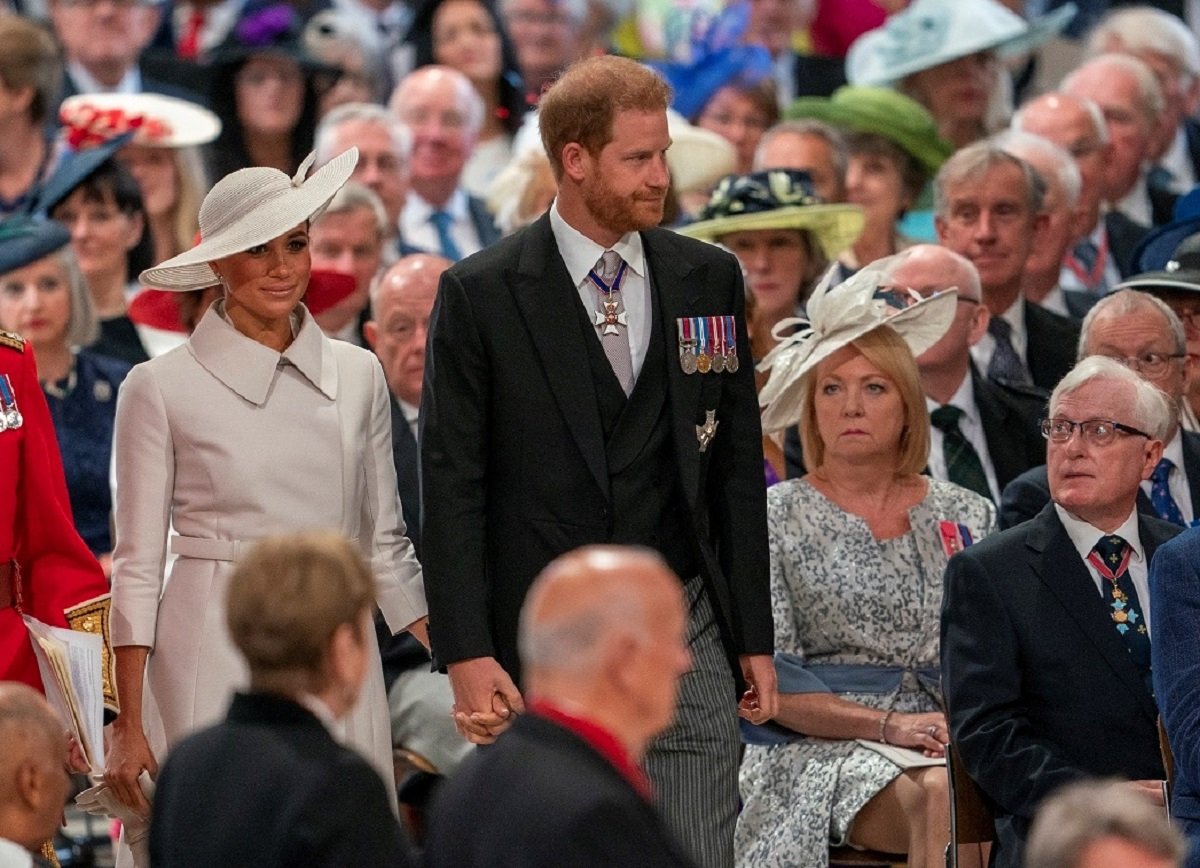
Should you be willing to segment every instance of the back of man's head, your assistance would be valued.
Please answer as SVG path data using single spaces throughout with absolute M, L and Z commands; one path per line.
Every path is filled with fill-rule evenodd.
M 619 547 L 586 547 L 557 558 L 536 578 L 522 610 L 518 639 L 528 692 L 535 698 L 569 704 L 612 731 L 637 756 L 651 738 L 669 725 L 674 713 L 676 682 L 691 664 L 686 645 L 686 612 L 681 584 L 658 554 L 647 550 Z
M 0 819 L 0 836 L 34 851 L 49 839 L 59 824 L 66 795 L 68 779 L 64 767 L 66 748 L 63 726 L 42 696 L 25 684 L 4 681 L 0 686 Z
M 1044 802 L 1034 819 L 1026 850 L 1026 868 L 1097 868 L 1110 865 L 1125 868 L 1174 868 L 1180 864 L 1186 849 L 1183 838 L 1172 829 L 1162 809 L 1153 805 L 1126 782 L 1111 780 L 1080 782 L 1064 787 Z

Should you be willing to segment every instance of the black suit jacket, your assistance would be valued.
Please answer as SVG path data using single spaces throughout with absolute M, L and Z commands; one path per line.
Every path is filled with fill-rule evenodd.
M 1075 364 L 1080 331 L 1080 325 L 1068 318 L 1047 310 L 1024 299 L 1025 322 L 1027 339 L 1026 359 L 1034 384 L 1049 393 L 1058 382 Z
M 1043 464 L 1027 471 L 1016 478 L 1004 489 L 999 514 L 1000 528 L 1009 528 L 1028 520 L 1038 514 L 1050 500 L 1050 494 L 1046 468 Z M 1200 507 L 1200 434 L 1182 431 L 1183 468 L 1194 507 Z M 1143 491 L 1139 490 L 1137 498 L 1137 509 L 1142 514 L 1152 516 L 1156 514 L 1150 499 Z
M 390 807 L 383 780 L 356 752 L 337 744 L 313 713 L 291 700 L 267 694 L 238 694 L 234 698 L 225 721 L 181 741 L 171 752 L 159 776 L 153 806 L 149 845 L 152 864 L 169 868 L 320 866 L 339 868 L 352 865 L 412 866 L 400 827 Z
M 1113 258 L 1120 276 L 1123 280 L 1139 272 L 1135 258 L 1135 253 L 1140 243 L 1149 232 L 1149 228 L 1132 220 L 1118 211 L 1109 211 L 1103 216 L 1109 252 Z
M 439 790 L 431 812 L 426 845 L 426 868 L 611 868 L 684 868 L 692 863 L 678 848 L 655 811 L 605 758 L 574 733 L 536 714 L 521 715 L 491 748 L 475 752 Z
M 1057 787 L 1084 776 L 1117 776 L 1133 779 L 1162 779 L 1163 771 L 1158 745 L 1156 704 L 1114 626 L 1107 607 L 1052 505 L 1048 505 L 1034 520 L 985 539 L 952 558 L 946 570 L 941 643 L 942 678 L 952 736 L 968 772 L 990 800 L 996 813 L 997 842 L 993 850 L 993 866 L 1018 866 L 1027 830 L 1039 803 Z M 1161 544 L 1182 530 L 1152 517 L 1139 516 L 1139 532 L 1148 560 Z
M 1040 433 L 1038 422 L 1043 415 L 1044 399 L 1030 391 L 1019 391 L 991 381 L 980 375 L 972 364 L 971 372 L 975 397 L 993 470 L 1001 492 L 1016 477 L 1045 460 L 1045 442 Z
M 517 672 L 516 629 L 519 610 L 534 576 L 555 557 L 582 545 L 609 541 L 612 523 L 606 448 L 586 342 L 596 338 L 584 328 L 580 299 L 556 246 L 548 216 L 444 272 L 430 323 L 422 404 L 423 565 L 435 656 L 441 665 L 478 656 L 495 656 L 509 672 Z M 645 364 L 667 366 L 666 408 L 673 435 L 676 473 L 698 542 L 697 560 L 730 656 L 773 652 L 760 423 L 744 320 L 744 294 L 737 260 L 717 248 L 653 228 L 642 235 L 666 358 L 647 358 Z M 677 317 L 731 314 L 736 316 L 739 372 L 684 375 L 678 359 Z M 700 451 L 697 431 L 708 413 L 714 413 L 718 430 L 706 450 Z

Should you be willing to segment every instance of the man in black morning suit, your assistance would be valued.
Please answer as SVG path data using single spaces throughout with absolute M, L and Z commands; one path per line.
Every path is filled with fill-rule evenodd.
M 652 745 L 646 764 L 667 822 L 701 865 L 730 865 L 736 812 L 737 712 L 756 720 L 770 716 L 776 706 L 760 428 L 743 312 L 744 296 L 737 260 L 720 250 L 657 228 L 669 179 L 665 161 L 667 88 L 657 76 L 631 61 L 605 56 L 574 65 L 542 99 L 540 114 L 543 140 L 560 181 L 552 211 L 527 229 L 452 267 L 443 277 L 431 325 L 422 408 L 423 563 L 434 628 L 434 658 L 449 669 L 461 729 L 486 742 L 511 722 L 511 710 L 521 709 L 516 638 L 517 617 L 533 577 L 558 554 L 591 543 L 639 544 L 658 550 L 685 583 L 691 607 L 689 640 L 695 667 L 683 680 L 678 722 Z M 734 318 L 738 371 L 683 372 L 678 329 L 694 317 Z M 606 250 L 620 254 L 620 297 L 609 324 L 588 269 L 598 269 Z M 620 344 L 603 345 L 596 319 Z
M 1051 397 L 1048 465 L 1053 502 L 1030 521 L 987 538 L 952 558 L 947 568 L 942 614 L 942 675 L 952 737 L 967 771 L 993 805 L 997 835 L 992 865 L 1018 867 L 1030 823 L 1041 800 L 1062 784 L 1086 776 L 1118 776 L 1160 804 L 1163 770 L 1157 740 L 1157 711 L 1151 690 L 1149 646 L 1153 640 L 1146 575 L 1156 548 L 1181 528 L 1137 513 L 1134 506 L 1140 481 L 1150 475 L 1162 453 L 1162 440 L 1172 424 L 1172 409 L 1164 394 L 1112 359 L 1088 357 L 1067 375 Z

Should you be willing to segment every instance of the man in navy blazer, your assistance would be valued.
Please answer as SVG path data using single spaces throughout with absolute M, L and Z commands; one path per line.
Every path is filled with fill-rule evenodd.
M 1118 776 L 1148 797 L 1161 799 L 1162 764 L 1157 739 L 1157 710 L 1150 686 L 1149 645 L 1158 642 L 1150 615 L 1147 567 L 1157 548 L 1181 528 L 1136 512 L 1138 485 L 1156 467 L 1173 414 L 1164 394 L 1114 360 L 1090 356 L 1069 373 L 1051 395 L 1047 466 L 1053 502 L 1031 521 L 987 538 L 954 557 L 947 566 L 942 615 L 942 671 L 951 735 L 966 768 L 995 810 L 997 838 L 991 863 L 1002 868 L 1019 867 L 1030 824 L 1041 801 L 1061 785 L 1087 776 Z
M 1200 531 L 1193 529 L 1162 547 L 1156 556 L 1150 574 L 1151 611 L 1155 627 L 1155 640 L 1152 645 L 1153 676 L 1156 696 L 1175 762 L 1171 813 L 1189 839 L 1190 850 L 1186 863 L 1187 868 L 1200 868 Z

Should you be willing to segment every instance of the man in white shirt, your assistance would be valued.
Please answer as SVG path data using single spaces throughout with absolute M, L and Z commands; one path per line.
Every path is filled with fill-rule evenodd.
M 403 253 L 434 252 L 455 262 L 488 246 L 499 238 L 499 233 L 482 201 L 470 196 L 461 185 L 462 171 L 474 147 L 483 121 L 484 105 L 473 85 L 462 73 L 445 66 L 428 66 L 412 72 L 399 83 L 389 102 L 390 109 L 409 130 L 413 142 L 409 166 L 410 188 L 400 219 Z
M 1157 709 L 1150 683 L 1150 645 L 1153 640 L 1146 576 L 1149 562 L 1160 545 L 1180 532 L 1178 527 L 1136 511 L 1140 483 L 1154 471 L 1173 422 L 1173 410 L 1165 394 L 1113 359 L 1089 356 L 1065 377 L 1052 394 L 1045 430 L 1052 503 L 1031 520 L 978 542 L 949 561 L 942 612 L 942 675 L 952 739 L 966 771 L 996 807 L 996 834 L 991 863 L 999 868 L 1018 867 L 1029 826 L 1041 801 L 1059 786 L 1085 776 L 1114 776 L 1130 781 L 1126 785 L 1161 804 L 1163 770 L 1157 735 Z
M 0 682 L 0 757 L 0 868 L 20 868 L 49 865 L 40 855 L 43 845 L 49 841 L 60 824 L 69 781 L 64 765 L 66 746 L 63 726 L 43 697 L 30 687 L 16 682 Z
M 1047 219 L 1042 211 L 1046 184 L 1029 165 L 988 139 L 958 150 L 941 168 L 935 180 L 935 222 L 939 243 L 973 262 L 981 280 L 982 302 L 991 314 L 986 333 L 971 349 L 975 362 L 988 379 L 1049 391 L 1072 366 L 1079 328 L 1069 320 L 1026 301 L 1022 292 L 1026 264 L 1032 252 L 1034 236 L 1046 229 Z

